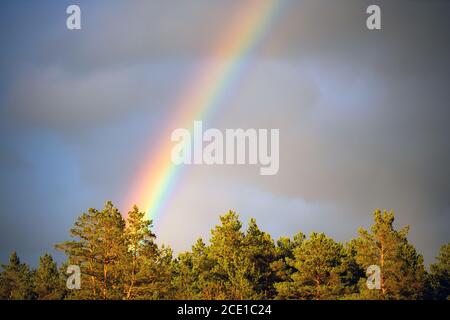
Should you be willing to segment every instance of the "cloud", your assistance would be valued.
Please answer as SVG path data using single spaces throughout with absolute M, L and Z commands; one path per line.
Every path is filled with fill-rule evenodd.
M 450 240 L 444 226 L 450 225 L 449 118 L 450 46 L 448 40 L 450 34 L 449 3 L 442 1 L 375 1 L 382 6 L 382 31 L 367 31 L 365 8 L 374 1 L 291 1 L 287 0 L 251 57 L 248 65 L 226 93 L 220 107 L 212 112 L 206 127 L 229 128 L 280 128 L 280 174 L 270 177 L 259 176 L 257 167 L 248 166 L 187 168 L 169 207 L 158 226 L 159 240 L 185 250 L 198 234 L 206 237 L 220 214 L 234 208 L 245 219 L 255 216 L 262 228 L 277 235 L 323 230 L 342 241 L 355 236 L 356 227 L 371 224 L 371 211 L 378 207 L 396 209 L 399 225 L 412 224 L 411 238 L 430 262 L 441 243 Z M 19 239 L 14 235 L 25 233 L 42 217 L 59 217 L 57 228 L 68 228 L 76 214 L 90 206 L 100 206 L 108 197 L 120 205 L 122 195 L 127 195 L 136 171 L 158 138 L 159 129 L 173 116 L 175 103 L 192 80 L 210 51 L 220 40 L 238 8 L 236 2 L 178 1 L 174 4 L 166 1 L 92 2 L 80 1 L 83 15 L 83 31 L 72 33 L 64 29 L 64 4 L 50 7 L 50 2 L 36 7 L 31 17 L 19 4 L 6 7 L 7 17 L 0 22 L 3 38 L 0 65 L 0 103 L 1 145 L 8 151 L 1 156 L 2 196 L 1 221 L 7 223 L 9 232 L 1 233 L 2 256 L 14 243 L 30 252 L 44 250 L 31 239 L 45 233 L 51 239 L 61 236 L 47 227 Z M 24 184 L 32 203 L 14 201 Z M 16 221 L 4 212 L 21 211 L 30 222 Z M 24 21 L 7 34 L 3 31 L 14 21 Z M 50 202 L 51 193 L 64 190 Z M 58 211 L 71 212 L 60 217 Z M 32 206 L 39 214 L 29 213 Z
M 176 75 L 182 68 L 175 69 L 172 65 L 151 65 L 153 66 L 126 67 L 114 69 L 104 69 L 78 74 L 57 66 L 43 67 L 28 71 L 15 81 L 8 94 L 6 114 L 19 125 L 41 127 L 54 130 L 63 133 L 75 130 L 88 130 L 92 127 L 125 119 L 130 112 L 134 114 L 141 112 L 152 113 L 154 118 L 164 115 L 162 106 L 169 102 L 172 91 L 168 86 L 177 84 L 176 79 L 171 81 L 170 76 Z
M 291 236 L 300 231 L 308 233 L 314 230 L 329 231 L 334 235 L 342 237 L 349 228 L 343 228 L 331 231 L 331 226 L 339 220 L 333 205 L 316 202 L 308 202 L 303 199 L 276 195 L 261 189 L 253 184 L 246 184 L 241 181 L 232 179 L 226 180 L 219 178 L 218 171 L 225 175 L 230 171 L 225 168 L 206 168 L 196 167 L 185 172 L 176 190 L 169 200 L 169 204 L 163 215 L 157 218 L 157 233 L 159 242 L 171 245 L 177 251 L 189 250 L 191 245 L 200 237 L 207 241 L 210 237 L 210 230 L 219 223 L 219 216 L 230 210 L 237 211 L 245 227 L 250 218 L 256 218 L 261 229 L 270 231 L 274 239 L 283 236 Z M 210 179 L 212 174 L 215 179 Z

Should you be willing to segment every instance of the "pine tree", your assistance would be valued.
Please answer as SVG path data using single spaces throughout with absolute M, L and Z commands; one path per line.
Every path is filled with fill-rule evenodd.
M 343 272 L 341 275 L 342 282 L 344 283 L 345 288 L 342 299 L 359 299 L 359 288 L 361 279 L 365 278 L 365 272 L 358 263 L 356 258 L 357 256 L 357 250 L 354 244 L 355 243 L 351 241 L 345 245 L 345 254 L 343 258 L 342 264 Z
M 192 248 L 191 252 L 185 252 L 180 254 L 174 262 L 174 276 L 173 281 L 176 299 L 201 299 L 205 300 L 226 299 L 226 287 L 224 283 L 227 280 L 225 276 L 214 271 L 217 264 L 211 253 L 211 247 L 206 245 L 204 241 L 200 238 Z
M 277 241 L 276 252 L 276 256 L 274 260 L 271 264 L 271 269 L 275 274 L 276 278 L 275 282 L 286 282 L 291 280 L 291 276 L 296 270 L 286 262 L 294 258 L 293 250 L 302 244 L 306 237 L 303 233 L 300 232 L 294 236 L 292 241 L 289 237 L 280 237 Z
M 143 272 L 144 268 L 152 267 L 151 263 L 156 261 L 158 250 L 154 241 L 156 237 L 151 231 L 152 222 L 145 219 L 145 213 L 139 211 L 138 207 L 134 206 L 132 210 L 128 213 L 127 222 L 127 226 L 125 230 L 125 240 L 128 252 L 121 257 L 121 266 L 125 273 L 124 276 L 125 282 L 125 299 L 131 299 L 136 298 L 136 295 L 142 294 L 142 286 L 147 286 L 150 279 L 145 278 Z
M 241 229 L 242 225 L 237 214 L 230 210 L 227 214 L 220 217 L 221 225 L 215 227 L 211 232 L 212 234 L 210 251 L 210 256 L 215 262 L 212 272 L 215 276 L 218 284 L 223 287 L 223 295 L 228 299 L 256 299 L 261 297 L 254 289 L 253 283 L 251 281 L 251 275 L 256 273 L 256 267 L 253 261 L 246 255 L 245 248 L 245 236 Z
M 33 298 L 32 274 L 27 264 L 21 263 L 20 259 L 15 251 L 10 256 L 8 265 L 2 265 L 3 270 L 0 275 L 0 299 L 11 300 L 28 300 Z
M 244 240 L 244 253 L 255 266 L 254 271 L 250 276 L 250 280 L 254 287 L 256 294 L 265 298 L 273 298 L 276 293 L 274 286 L 274 282 L 277 280 L 276 273 L 272 270 L 271 265 L 277 258 L 276 248 L 273 240 L 269 234 L 260 230 L 256 223 L 256 219 L 251 219 L 246 232 Z
M 304 240 L 300 245 L 293 250 L 293 259 L 287 258 L 287 263 L 296 270 L 290 275 L 291 281 L 278 283 L 275 285 L 278 292 L 278 298 L 285 299 L 313 299 L 317 300 L 324 299 L 335 299 L 339 297 L 343 290 L 343 286 L 341 278 L 343 271 L 343 261 L 345 256 L 345 252 L 342 245 L 336 242 L 322 233 L 316 233 L 312 232 L 309 239 Z
M 191 300 L 198 299 L 199 291 L 196 285 L 196 279 L 202 276 L 199 274 L 194 274 L 193 267 L 193 254 L 189 252 L 179 253 L 178 258 L 173 261 L 172 266 L 173 272 L 172 285 L 174 289 L 174 294 L 173 298 L 179 300 Z
M 245 232 L 237 214 L 233 210 L 220 217 L 220 223 L 211 232 L 212 236 L 208 244 L 199 239 L 189 252 L 180 253 L 175 260 L 169 247 L 158 247 L 155 242 L 156 236 L 151 230 L 152 224 L 136 206 L 129 212 L 126 222 L 111 202 L 106 202 L 103 210 L 90 209 L 79 217 L 70 232 L 73 239 L 55 246 L 65 252 L 68 258 L 62 265 L 60 271 L 51 255 L 46 254 L 39 258 L 39 266 L 35 271 L 22 263 L 15 252 L 11 254 L 9 264 L 3 265 L 0 274 L 0 299 L 211 299 L 419 299 L 423 298 L 450 299 L 450 244 L 443 245 L 429 276 L 425 270 L 422 257 L 408 241 L 408 227 L 398 230 L 393 229 L 394 216 L 392 212 L 376 210 L 374 214 L 375 222 L 369 231 L 360 228 L 359 237 L 343 245 L 321 233 L 312 233 L 308 239 L 300 232 L 293 239 L 281 238 L 275 243 L 269 234 L 260 230 L 255 220 L 251 219 Z M 68 265 L 78 265 L 81 270 L 81 290 L 65 290 L 66 270 Z M 374 265 L 380 268 L 380 290 L 369 290 L 366 283 L 366 269 Z
M 64 288 L 64 283 L 62 278 L 58 270 L 56 262 L 53 259 L 51 255 L 46 253 L 39 258 L 39 266 L 33 276 L 34 286 L 34 290 L 37 300 L 58 300 L 62 298 L 65 292 Z
M 431 265 L 430 268 L 431 274 L 430 274 L 433 293 L 434 298 L 439 299 L 450 299 L 450 243 L 449 243 L 442 246 L 440 250 L 439 254 L 436 258 L 437 262 Z
M 276 257 L 276 251 L 274 243 L 269 234 L 264 232 L 259 229 L 254 219 L 250 220 L 246 233 L 242 232 L 242 225 L 236 213 L 231 211 L 221 217 L 221 225 L 212 230 L 211 245 L 206 245 L 201 238 L 192 248 L 192 252 L 181 253 L 175 263 L 175 273 L 174 281 L 177 293 L 177 297 L 185 299 L 242 299 L 267 298 L 274 294 L 273 284 L 276 279 L 275 273 L 271 268 L 271 264 Z
M 423 260 L 422 256 L 418 254 L 412 245 L 408 243 L 407 236 L 410 227 L 406 227 L 398 231 L 393 228 L 394 218 L 394 213 L 385 211 L 376 210 L 374 213 L 375 222 L 370 232 L 363 229 L 359 230 L 360 237 L 354 240 L 352 245 L 356 248 L 356 261 L 365 271 L 369 266 L 374 265 L 380 267 L 380 289 L 369 290 L 366 285 L 363 278 L 360 282 L 360 298 L 367 299 L 416 299 L 422 296 L 426 278 L 426 273 L 423 264 Z
M 124 235 L 125 223 L 118 209 L 114 207 L 112 203 L 107 201 L 102 212 L 92 208 L 78 218 L 74 226 L 71 230 L 71 236 L 75 239 L 58 245 L 57 244 L 56 248 L 65 252 L 68 257 L 68 263 L 80 266 L 82 283 L 81 290 L 71 290 L 71 297 L 79 299 L 120 299 L 123 297 L 124 287 L 123 275 L 124 271 L 120 266 L 121 258 L 127 254 L 128 250 Z
M 172 267 L 173 253 L 171 249 L 167 247 L 161 247 L 163 248 L 158 248 L 154 255 L 148 256 L 141 260 L 141 264 L 137 276 L 138 282 L 136 288 L 136 292 L 135 299 L 157 300 L 164 299 L 171 299 L 173 295 L 172 285 L 172 281 L 171 281 L 173 273 Z

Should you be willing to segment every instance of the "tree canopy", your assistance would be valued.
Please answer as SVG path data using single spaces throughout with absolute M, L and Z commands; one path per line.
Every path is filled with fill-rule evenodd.
M 233 299 L 450 299 L 450 244 L 443 245 L 434 263 L 427 273 L 422 257 L 408 240 L 409 227 L 394 229 L 394 212 L 375 210 L 374 222 L 370 229 L 360 229 L 358 237 L 345 243 L 338 242 L 323 233 L 313 232 L 307 237 L 300 231 L 292 237 L 282 237 L 275 241 L 269 234 L 261 230 L 254 219 L 249 220 L 245 229 L 236 212 L 230 211 L 220 217 L 220 223 L 211 230 L 211 237 L 206 241 L 200 238 L 189 251 L 179 253 L 175 257 L 171 248 L 157 244 L 152 223 L 136 205 L 124 217 L 109 200 L 102 210 L 90 209 L 78 217 L 70 231 L 71 240 L 55 245 L 68 256 L 59 268 L 51 255 L 47 253 L 40 257 L 38 267 L 34 270 L 21 261 L 17 253 L 12 252 L 8 264 L 3 265 L 0 274 L 0 299 Z M 79 266 L 81 283 L 80 288 L 69 288 L 65 285 L 70 276 L 66 268 L 71 265 Z M 370 268 L 375 266 L 378 271 L 379 288 L 372 288 L 367 285 Z

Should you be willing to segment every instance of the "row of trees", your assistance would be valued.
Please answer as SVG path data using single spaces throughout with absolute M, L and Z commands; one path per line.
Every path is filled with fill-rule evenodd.
M 450 295 L 450 243 L 443 246 L 435 264 L 430 265 L 430 272 L 426 271 L 422 257 L 407 240 L 408 228 L 395 230 L 393 226 L 394 216 L 392 212 L 375 211 L 373 225 L 370 230 L 359 229 L 359 237 L 344 244 L 337 242 L 322 233 L 311 233 L 308 238 L 300 232 L 292 238 L 283 237 L 274 242 L 269 234 L 259 229 L 253 218 L 245 231 L 237 214 L 231 211 L 220 217 L 221 223 L 212 230 L 209 244 L 199 239 L 189 252 L 181 253 L 175 259 L 170 248 L 157 245 L 151 228 L 152 224 L 136 206 L 128 213 L 126 221 L 111 202 L 107 202 L 102 210 L 91 209 L 79 217 L 70 231 L 72 240 L 56 245 L 56 249 L 64 251 L 68 259 L 60 268 L 49 254 L 41 256 L 37 270 L 32 270 L 13 253 L 0 275 L 0 299 L 7 299 L 447 299 Z M 67 290 L 67 265 L 79 265 L 81 272 L 81 288 L 77 290 Z M 371 264 L 379 267 L 379 289 L 369 289 L 366 283 L 366 270 Z

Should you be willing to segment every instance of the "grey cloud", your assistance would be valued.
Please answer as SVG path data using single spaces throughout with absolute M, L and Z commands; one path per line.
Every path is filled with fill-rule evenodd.
M 152 112 L 154 117 L 165 115 L 161 106 L 169 102 L 172 91 L 167 85 L 177 85 L 177 81 L 171 81 L 167 79 L 176 72 L 170 66 L 155 66 L 134 67 L 97 70 L 89 73 L 77 74 L 65 69 L 56 67 L 40 68 L 33 71 L 29 71 L 17 80 L 8 93 L 5 115 L 17 123 L 22 125 L 48 128 L 63 133 L 83 129 L 88 130 L 92 127 L 115 121 L 123 120 L 129 112 Z
M 188 170 L 159 227 L 160 240 L 185 250 L 198 234 L 208 236 L 209 230 L 217 221 L 217 215 L 234 208 L 246 219 L 254 215 L 263 228 L 277 234 L 292 234 L 298 231 L 323 230 L 342 240 L 353 237 L 357 226 L 370 224 L 372 210 L 378 207 L 396 209 L 399 225 L 412 224 L 411 238 L 430 262 L 441 243 L 448 241 L 450 182 L 449 112 L 450 54 L 449 36 L 450 32 L 449 3 L 442 1 L 375 1 L 382 6 L 383 30 L 370 33 L 365 27 L 365 8 L 374 1 L 313 1 L 286 1 L 248 65 L 206 125 L 221 128 L 281 128 L 281 164 L 278 176 L 260 177 L 256 167 L 201 167 Z M 20 52 L 14 59 L 14 50 L 2 56 L 17 62 L 17 72 L 8 72 L 8 88 L 6 97 L 2 97 L 2 122 L 15 129 L 46 129 L 65 138 L 64 142 L 75 149 L 83 186 L 91 186 L 89 199 L 118 196 L 127 191 L 134 171 L 149 145 L 154 145 L 159 126 L 174 112 L 174 101 L 190 82 L 198 67 L 227 27 L 236 8 L 236 2 L 188 1 L 153 1 L 105 2 L 90 7 L 90 2 L 82 3 L 84 18 L 82 33 L 68 33 L 64 30 L 47 32 L 63 18 L 48 19 L 50 26 L 33 32 L 41 38 L 41 46 L 32 52 Z M 12 46 L 17 43 L 11 36 L 7 43 Z M 6 134 L 3 139 L 12 141 Z

